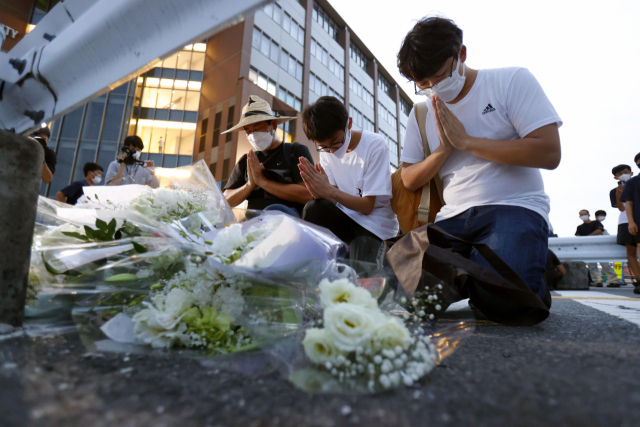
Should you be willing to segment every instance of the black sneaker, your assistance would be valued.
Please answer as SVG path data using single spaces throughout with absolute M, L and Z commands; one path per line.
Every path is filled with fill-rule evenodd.
M 634 288 L 633 293 L 636 294 L 640 294 L 640 286 L 638 286 Z
M 605 286 L 608 288 L 620 288 L 621 285 L 618 283 L 609 283 Z
M 593 286 L 600 288 L 604 287 L 603 286 L 603 283 L 597 283 Z

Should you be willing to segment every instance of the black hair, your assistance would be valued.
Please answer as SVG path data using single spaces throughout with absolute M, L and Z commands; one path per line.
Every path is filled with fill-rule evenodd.
M 319 98 L 316 102 L 306 107 L 302 113 L 302 124 L 304 133 L 311 141 L 318 142 L 323 142 L 333 137 L 337 132 L 346 128 L 349 116 L 348 112 L 344 104 L 336 98 L 332 96 L 324 96 Z
M 463 32 L 452 20 L 435 16 L 429 16 L 421 19 L 405 37 L 397 56 L 397 63 L 400 73 L 411 81 L 420 81 L 437 73 L 449 58 L 458 54 L 462 46 Z
M 606 211 L 602 210 L 598 210 L 595 212 L 595 216 L 597 217 L 601 215 L 607 216 L 605 215 L 607 215 Z
M 104 173 L 104 171 L 103 167 L 93 162 L 88 162 L 84 165 L 83 170 L 85 178 L 89 172 L 93 172 L 94 171 L 99 170 Z
M 42 137 L 47 136 L 45 137 L 50 138 L 50 130 L 49 128 L 45 126 L 38 129 L 31 134 L 31 136 L 37 136 Z
M 632 170 L 630 166 L 629 165 L 621 164 L 612 169 L 612 173 L 614 176 L 619 173 L 626 169 L 627 169 L 630 171 Z
M 637 165 L 640 160 L 640 153 L 639 153 L 635 156 L 634 161 Z
M 139 137 L 135 135 L 129 135 L 131 136 L 127 136 L 124 140 L 123 146 L 128 146 L 133 145 L 133 146 L 142 150 L 144 149 L 144 145 L 142 139 Z
M 581 209 L 579 212 L 579 213 L 583 211 L 587 212 L 587 214 L 590 214 L 588 210 L 586 209 Z

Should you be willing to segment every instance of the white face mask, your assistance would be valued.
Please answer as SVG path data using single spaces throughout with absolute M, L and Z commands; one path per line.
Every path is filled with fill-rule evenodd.
M 451 76 L 446 78 L 432 87 L 433 88 L 426 89 L 425 93 L 430 99 L 437 95 L 443 102 L 451 102 L 459 95 L 464 85 L 466 78 L 466 68 L 464 64 L 460 59 L 460 53 L 458 56 L 458 61 L 456 69 Z M 463 71 L 461 76 L 460 69 Z
M 631 174 L 623 174 L 619 176 L 619 180 L 623 182 L 625 182 L 627 181 L 631 178 Z
M 259 151 L 263 151 L 269 148 L 273 142 L 273 136 L 271 130 L 268 132 L 253 132 L 246 137 L 254 150 Z
M 102 177 L 98 175 L 99 176 L 94 176 L 93 180 L 92 180 L 94 184 L 99 184 L 101 181 Z
M 599 216 L 598 215 L 597 220 L 602 222 L 603 221 L 607 218 L 604 216 Z
M 345 135 L 344 144 L 338 150 L 333 153 L 332 154 L 336 156 L 337 159 L 342 159 L 344 156 L 349 146 L 351 137 L 351 131 L 348 127 L 349 123 L 349 119 L 347 122 L 347 126 L 345 129 Z
M 580 216 L 580 219 L 584 221 L 588 221 L 590 217 L 588 216 L 590 215 L 584 215 Z
M 141 152 L 140 151 L 136 151 L 133 155 L 133 157 L 137 160 L 139 160 L 141 155 Z

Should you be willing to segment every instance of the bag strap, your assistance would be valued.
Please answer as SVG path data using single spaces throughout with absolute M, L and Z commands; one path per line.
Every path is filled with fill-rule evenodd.
M 415 113 L 418 124 L 424 151 L 425 159 L 431 154 L 430 148 L 428 142 L 425 129 L 427 113 L 428 110 L 426 102 L 421 102 L 416 104 L 415 105 Z M 422 189 L 418 211 L 418 221 L 424 223 L 429 223 L 430 203 L 430 183 L 428 183 L 422 187 Z

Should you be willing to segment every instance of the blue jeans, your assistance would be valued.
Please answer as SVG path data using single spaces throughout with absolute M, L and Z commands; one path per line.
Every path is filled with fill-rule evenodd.
M 502 205 L 474 207 L 452 218 L 440 221 L 435 224 L 447 232 L 463 240 L 478 243 L 485 243 L 520 276 L 530 289 L 541 298 L 545 298 L 546 286 L 544 281 L 548 244 L 548 226 L 543 217 L 531 210 L 521 207 Z M 493 296 L 484 291 L 478 286 L 474 286 L 475 289 L 469 289 L 472 303 L 474 298 L 482 298 L 486 306 L 491 306 L 503 313 L 519 309 L 517 306 Z M 493 269 L 479 253 L 469 245 L 451 240 L 454 251 L 471 260 L 488 268 Z
M 297 218 L 301 218 L 301 216 L 299 212 L 295 209 L 282 204 L 272 204 L 263 209 L 266 211 L 280 211 Z

